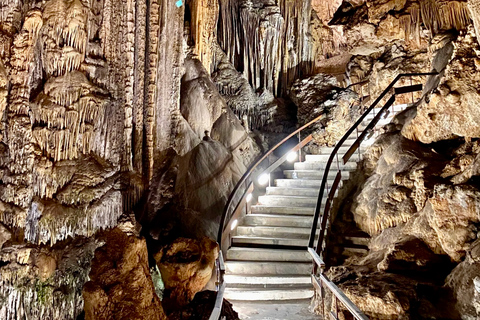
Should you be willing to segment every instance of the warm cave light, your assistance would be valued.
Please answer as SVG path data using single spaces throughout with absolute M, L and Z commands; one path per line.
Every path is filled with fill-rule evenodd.
M 238 220 L 237 219 L 233 221 L 231 227 L 231 231 L 232 231 L 236 228 L 238 224 Z
M 246 202 L 248 203 L 252 200 L 253 196 L 252 193 L 249 193 L 246 197 Z
M 259 176 L 258 181 L 259 184 L 262 185 L 267 185 L 270 179 L 270 178 L 269 174 L 265 173 L 263 173 L 263 174 Z
M 292 151 L 288 153 L 287 156 L 286 160 L 289 162 L 294 162 L 297 158 L 297 153 L 294 151 Z

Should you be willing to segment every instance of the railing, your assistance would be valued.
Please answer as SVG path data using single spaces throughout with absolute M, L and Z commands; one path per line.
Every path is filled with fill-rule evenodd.
M 342 291 L 332 282 L 325 276 L 321 270 L 325 266 L 322 258 L 324 241 L 326 237 L 327 227 L 335 194 L 339 187 L 342 179 L 341 166 L 338 156 L 338 152 L 345 142 L 351 135 L 356 133 L 356 140 L 344 155 L 342 161 L 344 166 L 357 150 L 360 156 L 359 148 L 364 139 L 370 134 L 382 117 L 391 108 L 394 113 L 393 107 L 395 100 L 395 95 L 407 93 L 412 93 L 412 101 L 414 92 L 423 90 L 423 84 L 412 84 L 412 77 L 436 75 L 438 73 L 417 73 L 415 74 L 399 74 L 394 80 L 380 95 L 338 142 L 331 153 L 324 170 L 316 207 L 309 241 L 308 250 L 315 263 L 312 274 L 312 282 L 320 295 L 322 311 L 323 316 L 327 310 L 331 319 L 339 319 L 339 309 L 346 310 L 353 319 L 360 320 L 368 319 Z M 365 128 L 361 134 L 359 134 L 359 127 L 368 115 L 375 111 L 375 107 L 391 92 L 391 96 L 386 102 L 377 114 L 373 113 L 374 117 Z M 330 306 L 335 305 L 335 311 L 325 308 L 325 287 L 332 293 L 333 302 Z M 331 167 L 335 159 L 338 172 L 331 186 L 327 183 Z M 323 214 L 321 217 L 320 229 L 316 246 L 314 244 L 317 233 L 317 227 L 320 216 L 320 212 L 325 193 L 327 196 Z M 394 88 L 398 81 L 405 77 L 410 77 L 410 85 L 397 88 Z M 339 308 L 339 301 L 343 306 Z
M 241 178 L 230 195 L 221 218 L 217 240 L 220 245 L 221 250 L 225 250 L 229 248 L 231 239 L 231 233 L 235 228 L 239 220 L 246 211 L 246 204 L 251 200 L 250 197 L 254 190 L 256 185 L 268 184 L 270 181 L 270 174 L 287 160 L 288 155 L 292 152 L 298 152 L 313 139 L 311 134 L 302 140 L 300 138 L 300 133 L 304 130 L 312 126 L 325 117 L 321 115 L 293 132 L 277 144 L 252 165 Z M 296 135 L 299 135 L 299 143 L 292 148 L 276 161 L 272 164 L 268 163 L 268 167 L 264 168 L 264 164 L 268 161 L 268 158 L 272 153 L 286 142 Z M 257 182 L 259 178 L 264 181 Z
M 217 293 L 214 307 L 210 316 L 208 320 L 218 320 L 220 317 L 223 304 L 223 298 L 226 285 L 224 281 L 224 277 L 225 269 L 223 255 L 220 249 L 219 256 L 215 262 L 215 266 L 217 273 L 217 278 L 216 285 Z
M 325 116 L 321 115 L 290 134 L 271 149 L 252 165 L 241 178 L 230 195 L 221 218 L 217 240 L 220 246 L 220 254 L 217 263 L 217 275 L 219 275 L 217 286 L 218 292 L 215 307 L 209 320 L 217 320 L 220 314 L 225 286 L 223 279 L 224 270 L 223 263 L 223 255 L 230 246 L 231 242 L 231 233 L 237 225 L 239 220 L 248 212 L 248 203 L 251 199 L 255 187 L 263 184 L 256 181 L 260 179 L 265 184 L 270 184 L 270 174 L 287 160 L 288 155 L 293 152 L 298 152 L 301 159 L 301 149 L 312 140 L 312 134 L 301 140 L 301 132 L 315 124 Z M 320 272 L 319 277 L 315 273 L 325 266 L 320 256 L 325 234 L 326 225 L 335 193 L 341 181 L 341 171 L 340 169 L 330 189 L 327 184 L 328 173 L 339 149 L 348 137 L 355 131 L 365 118 L 396 84 L 402 77 L 409 77 L 435 75 L 437 73 L 419 73 L 415 74 L 400 74 L 362 115 L 336 145 L 328 161 L 323 177 L 314 217 L 308 249 L 315 263 L 314 274 L 312 274 L 312 284 L 322 292 L 324 287 L 331 291 L 337 302 L 337 314 L 333 313 L 329 315 L 338 320 L 338 301 L 343 304 L 343 309 L 348 310 L 353 317 L 358 320 L 368 319 L 345 295 L 336 285 Z M 374 118 L 343 158 L 345 164 L 358 148 L 365 137 L 367 131 L 371 130 L 380 119 L 381 115 L 395 102 L 395 95 L 391 98 Z M 272 164 L 268 163 L 265 169 L 265 164 L 272 153 L 297 134 L 300 142 Z M 323 196 L 326 189 L 328 193 L 328 197 L 321 223 L 320 233 L 317 246 L 313 247 Z M 413 85 L 394 89 L 396 94 L 411 92 L 421 90 L 422 85 Z M 348 86 L 362 85 L 365 81 Z M 366 101 L 361 97 L 360 103 L 362 104 Z M 337 168 L 340 168 L 337 155 Z

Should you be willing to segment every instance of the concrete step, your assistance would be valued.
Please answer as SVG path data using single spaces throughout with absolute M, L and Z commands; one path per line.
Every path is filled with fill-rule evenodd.
M 248 214 L 242 219 L 241 225 L 252 226 L 272 226 L 295 227 L 300 227 L 307 228 L 311 227 L 314 218 L 307 216 L 292 216 L 280 215 L 258 214 Z
M 326 166 L 327 161 L 306 161 L 304 162 L 298 162 L 294 163 L 294 170 L 324 170 Z M 353 171 L 357 169 L 357 162 L 355 161 L 350 161 L 343 165 L 342 162 L 340 168 L 342 168 L 342 170 L 349 171 Z M 331 169 L 335 169 L 336 171 L 337 167 L 336 163 L 332 164 Z
M 350 149 L 351 145 L 349 145 L 343 144 L 339 149 L 337 153 L 338 153 L 339 159 L 342 156 Z M 325 155 L 329 155 L 333 152 L 334 148 L 335 147 L 321 147 L 320 150 L 320 154 Z
M 277 245 L 281 246 L 302 247 L 308 247 L 308 239 L 292 239 L 282 238 L 282 239 L 270 237 L 262 237 L 240 236 L 232 236 L 232 246 L 258 245 L 267 246 L 273 246 Z
M 321 185 L 321 180 L 316 180 L 296 179 L 275 179 L 274 184 L 278 187 L 284 187 L 305 188 L 317 188 L 319 189 Z M 334 181 L 333 180 L 329 180 L 329 183 Z
M 261 237 L 273 237 L 277 238 L 298 239 L 309 239 L 311 230 L 311 228 L 282 227 L 260 226 L 238 226 L 236 230 L 236 235 L 242 236 Z
M 311 299 L 302 299 L 298 300 L 268 301 L 235 301 L 233 306 L 234 310 L 238 312 L 240 319 L 257 320 L 270 320 L 285 319 L 292 320 L 296 319 L 309 320 L 318 320 L 323 318 L 309 311 Z
M 294 289 L 296 288 L 288 289 L 281 288 L 279 289 L 257 289 L 247 290 L 240 288 L 226 288 L 224 298 L 228 300 L 239 301 L 268 301 L 291 300 L 295 300 L 308 299 L 312 298 L 314 293 L 313 288 L 308 289 L 304 288 Z
M 317 197 L 318 197 L 320 187 L 316 188 L 303 188 L 283 187 L 267 187 L 266 190 L 266 195 L 279 195 L 296 196 Z
M 313 196 L 314 197 L 291 196 L 272 195 L 267 195 L 263 196 L 258 196 L 258 203 L 262 205 L 276 206 L 295 207 L 315 207 L 317 203 L 317 197 Z
M 259 288 L 266 287 L 291 287 L 293 286 L 310 288 L 312 284 L 310 276 L 297 276 L 287 275 L 265 276 L 234 275 L 225 275 L 225 280 L 227 287 L 231 288 L 236 287 L 248 287 L 252 288 L 259 287 Z
M 273 276 L 278 275 L 310 275 L 313 266 L 311 262 L 268 262 L 246 261 L 225 261 L 226 274 L 239 275 Z
M 257 248 L 239 247 L 231 247 L 227 252 L 227 257 L 226 255 L 228 261 L 238 260 L 245 261 L 261 261 L 304 262 L 311 262 L 312 259 L 309 253 L 305 250 L 270 249 Z
M 321 162 L 327 162 L 330 156 L 329 154 L 317 154 L 315 155 L 306 155 L 306 161 L 309 162 L 315 161 L 316 162 L 320 161 Z M 355 161 L 355 162 L 360 160 L 357 153 L 356 153 L 348 160 L 351 161 Z M 342 161 L 343 154 L 339 154 L 338 157 L 341 164 L 343 160 Z M 332 167 L 335 168 L 336 164 Z
M 316 180 L 320 180 L 323 178 L 324 172 L 323 170 L 284 170 L 284 174 L 286 178 L 291 179 L 295 179 Z M 328 175 L 328 179 L 333 180 L 334 180 L 337 174 L 337 169 L 336 171 L 334 166 L 333 170 L 329 171 Z M 349 171 L 342 171 L 342 178 L 343 180 L 348 179 L 349 175 Z
M 251 212 L 255 214 L 265 214 L 284 215 L 307 216 L 313 216 L 316 208 L 311 206 L 307 207 L 299 207 L 301 206 L 296 207 L 273 205 L 253 205 L 251 208 Z

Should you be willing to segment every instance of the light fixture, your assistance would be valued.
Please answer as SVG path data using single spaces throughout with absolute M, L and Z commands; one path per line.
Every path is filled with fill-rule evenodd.
M 246 202 L 249 203 L 252 199 L 253 197 L 252 193 L 248 193 L 250 194 L 247 194 L 246 198 Z
M 294 162 L 297 158 L 297 152 L 293 151 L 292 151 L 288 153 L 287 156 L 286 160 L 289 162 Z
M 261 185 L 267 185 L 270 180 L 270 175 L 266 173 L 264 173 L 260 175 L 258 179 L 258 183 Z
M 231 231 L 232 231 L 236 228 L 238 224 L 238 220 L 237 219 L 233 221 L 231 227 Z

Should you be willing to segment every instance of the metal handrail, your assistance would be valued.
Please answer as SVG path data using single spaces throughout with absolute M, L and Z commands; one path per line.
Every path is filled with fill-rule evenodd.
M 223 293 L 225 289 L 225 283 L 223 277 L 224 271 L 222 249 L 225 227 L 227 226 L 226 222 L 231 223 L 232 217 L 245 199 L 247 192 L 253 189 L 253 183 L 248 181 L 251 177 L 253 173 L 269 155 L 291 138 L 325 117 L 322 114 L 293 132 L 276 145 L 251 165 L 235 186 L 227 201 L 226 205 L 221 217 L 217 239 L 220 246 L 220 254 L 216 263 L 217 267 L 217 271 L 220 275 L 217 285 L 218 292 L 215 307 L 211 315 L 210 320 L 215 320 L 219 318 L 223 299 Z M 325 266 L 320 256 L 320 252 L 325 234 L 326 222 L 328 218 L 325 213 L 322 217 L 322 226 L 317 247 L 313 247 L 318 220 L 323 197 L 326 189 L 328 176 L 332 163 L 340 148 L 350 135 L 355 131 L 365 118 L 388 93 L 402 77 L 427 76 L 439 74 L 437 72 L 426 73 L 399 74 L 392 82 L 362 115 L 340 140 L 334 148 L 325 167 L 316 207 L 309 244 L 307 249 L 310 254 L 317 267 L 322 268 Z M 318 277 L 313 273 L 311 282 L 323 289 L 323 283 L 354 317 L 358 320 L 369 320 L 342 291 L 321 272 Z M 264 172 L 271 172 L 286 160 L 286 155 L 292 151 L 298 151 L 313 139 L 311 134 L 298 144 L 273 164 L 268 167 Z M 339 170 L 329 194 L 328 201 L 325 207 L 325 212 L 329 213 L 329 209 L 337 188 L 341 179 L 341 171 Z M 370 123 L 374 126 L 378 121 L 385 110 L 389 108 L 387 103 Z M 368 82 L 366 80 L 361 82 L 349 85 L 346 89 L 356 85 L 362 85 Z M 244 187 L 243 195 L 239 198 L 239 192 Z M 362 135 L 355 143 L 362 140 L 366 136 Z M 343 158 L 345 164 L 348 158 Z M 332 317 L 336 316 L 332 313 Z
M 431 72 L 429 73 L 411 73 L 399 74 L 371 105 L 350 128 L 338 142 L 331 153 L 324 170 L 316 207 L 308 246 L 310 248 L 314 248 L 314 244 L 319 217 L 323 198 L 327 185 L 328 174 L 330 171 L 331 166 L 340 148 L 352 133 L 356 130 L 366 117 L 378 104 L 390 91 L 399 80 L 404 77 L 430 76 L 439 74 L 436 72 Z M 326 223 L 328 219 L 327 214 L 322 215 L 322 223 L 316 249 L 317 254 L 320 254 L 325 234 Z M 377 121 L 381 115 L 388 107 L 386 105 L 369 124 L 369 125 Z M 355 143 L 356 145 L 360 138 L 364 139 L 364 135 L 356 139 Z M 345 164 L 349 159 L 343 159 Z M 366 131 L 371 128 L 367 127 Z M 327 204 L 324 208 L 328 208 Z
M 217 284 L 216 282 L 217 289 L 217 293 L 214 307 L 210 316 L 208 320 L 218 320 L 220 317 L 223 304 L 223 298 L 226 285 L 224 279 L 225 268 L 224 263 L 222 251 L 220 249 L 219 255 L 215 263 L 216 264 L 217 278 Z
M 278 143 L 255 162 L 249 168 L 241 178 L 234 188 L 228 199 L 220 221 L 219 231 L 217 237 L 217 242 L 219 243 L 221 250 L 222 242 L 222 238 L 224 230 L 225 223 L 230 210 L 235 210 L 239 204 L 242 198 L 239 199 L 235 205 L 234 200 L 238 195 L 238 193 L 241 188 L 251 176 L 254 170 L 259 167 L 261 163 L 279 147 L 287 141 L 307 128 L 311 126 L 319 121 L 324 118 L 324 115 L 320 115 L 301 127 L 296 130 Z M 278 167 L 279 165 L 278 160 L 274 165 Z M 273 169 L 270 168 L 265 171 L 270 171 Z M 290 150 L 285 153 L 287 154 L 292 150 Z M 310 136 L 304 139 L 304 140 L 308 139 Z M 235 207 L 233 208 L 233 204 Z

